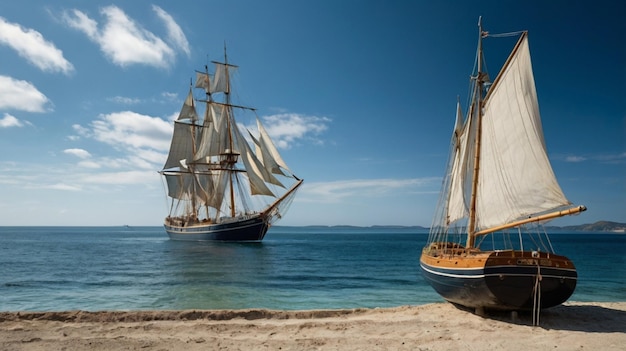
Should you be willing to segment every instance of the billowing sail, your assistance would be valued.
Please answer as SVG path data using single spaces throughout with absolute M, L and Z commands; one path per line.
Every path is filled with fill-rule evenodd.
M 448 224 L 467 217 L 469 210 L 469 204 L 471 192 L 471 180 L 473 164 L 473 158 L 472 153 L 473 149 L 473 140 L 470 136 L 473 118 L 468 118 L 467 122 L 463 124 L 463 118 L 460 105 L 461 104 L 457 103 L 457 116 L 453 136 L 451 149 L 452 155 L 451 167 L 448 175 L 449 197 L 447 204 L 446 214 L 447 216 L 446 220 Z
M 570 204 L 560 188 L 551 167 L 547 154 L 542 130 L 529 50 L 527 36 L 523 35 L 516 50 L 492 86 L 484 102 L 481 130 L 478 182 L 476 196 L 476 231 L 505 224 L 513 221 Z M 450 190 L 450 202 L 448 206 L 448 215 L 451 221 L 467 215 L 470 190 L 468 185 L 472 176 L 476 134 L 475 116 L 470 115 L 461 136 L 452 172 L 453 181 Z
M 190 90 L 188 94 L 182 107 L 178 117 L 177 120 L 183 120 L 188 119 L 192 121 L 196 121 L 198 120 L 198 116 L 195 107 L 193 96 L 191 89 Z
M 253 138 L 256 146 L 256 153 L 242 134 L 235 117 L 249 112 L 255 109 L 232 104 L 230 94 L 230 74 L 238 67 L 225 63 L 215 62 L 215 73 L 196 72 L 196 88 L 202 89 L 206 95 L 204 99 L 195 100 L 190 90 L 175 123 L 169 155 L 162 171 L 167 183 L 167 194 L 172 200 L 170 214 L 166 219 L 166 225 L 187 228 L 191 226 L 209 226 L 222 223 L 233 223 L 255 217 L 263 218 L 263 223 L 270 223 L 282 215 L 302 181 L 291 174 L 285 174 L 281 170 L 289 170 L 259 121 L 259 138 Z M 195 107 L 195 101 L 204 103 L 205 109 L 202 119 L 198 118 Z M 292 184 L 288 190 L 283 182 Z M 258 227 L 263 231 L 268 227 Z
M 537 213 L 546 211 L 570 204 L 560 188 L 552 169 L 547 155 L 540 117 L 527 37 L 524 35 L 517 51 L 492 88 L 485 102 L 482 130 L 479 187 L 477 195 L 477 227 L 482 229 L 502 224 Z
M 266 166 L 272 173 L 279 174 L 283 174 L 280 168 L 282 168 L 290 172 L 291 172 L 282 158 L 271 139 L 266 130 L 259 119 L 257 117 L 257 125 L 259 132 L 259 140 L 258 140 L 261 153 L 265 154 L 265 153 L 269 154 L 263 156 L 263 161 Z
M 216 65 L 216 69 L 214 79 L 211 85 L 211 92 L 219 92 L 230 93 L 230 88 L 229 71 L 233 72 L 236 67 L 231 65 L 219 63 L 215 63 Z
M 176 121 L 174 124 L 174 129 L 169 154 L 166 162 L 163 168 L 167 169 L 175 167 L 181 167 L 185 166 L 180 162 L 184 160 L 189 161 L 193 159 L 193 143 L 196 137 L 192 135 L 194 132 L 194 128 L 189 124 Z

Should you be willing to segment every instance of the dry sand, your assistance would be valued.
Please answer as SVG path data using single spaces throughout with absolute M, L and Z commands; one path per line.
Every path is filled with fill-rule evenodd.
M 571 302 L 541 312 L 539 326 L 533 328 L 531 315 L 521 314 L 514 320 L 510 313 L 489 314 L 483 317 L 459 309 L 448 303 L 373 309 L 296 311 L 250 310 L 214 310 L 99 312 L 72 311 L 62 312 L 0 312 L 0 350 L 185 350 L 380 350 L 595 350 L 626 350 L 626 302 L 612 303 L 586 303 Z

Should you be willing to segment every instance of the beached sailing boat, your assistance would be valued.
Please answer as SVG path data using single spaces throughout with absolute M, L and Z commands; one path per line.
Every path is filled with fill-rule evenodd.
M 565 197 L 555 177 L 546 152 L 531 64 L 527 32 L 507 33 L 519 36 L 519 40 L 495 80 L 490 82 L 487 73 L 483 71 L 482 39 L 491 35 L 484 31 L 479 20 L 478 49 L 474 72 L 471 78 L 470 105 L 465 119 L 457 102 L 457 117 L 451 142 L 450 154 L 437 211 L 432 224 L 428 241 L 421 254 L 420 265 L 424 278 L 443 298 L 455 304 L 475 309 L 480 313 L 487 309 L 536 311 L 563 303 L 570 297 L 576 287 L 577 273 L 574 264 L 566 257 L 555 254 L 542 224 L 551 219 L 586 211 L 585 206 L 573 206 Z
M 174 130 L 168 157 L 161 173 L 166 180 L 167 196 L 171 199 L 169 213 L 165 220 L 164 226 L 171 240 L 261 241 L 272 224 L 284 215 L 303 180 L 295 176 L 286 165 L 253 108 L 238 105 L 231 103 L 231 75 L 238 67 L 228 63 L 226 53 L 223 62 L 213 61 L 216 70 L 210 74 L 206 66 L 204 72 L 196 72 L 196 87 L 204 92 L 202 99 L 195 100 L 191 87 L 174 126 Z M 256 118 L 258 133 L 256 137 L 249 131 L 249 143 L 237 123 L 235 111 L 239 115 L 249 113 Z M 205 105 L 203 119 L 198 118 L 195 101 Z

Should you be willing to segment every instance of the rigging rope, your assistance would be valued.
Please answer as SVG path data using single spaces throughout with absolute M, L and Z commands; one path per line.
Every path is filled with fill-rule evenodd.
M 488 32 L 484 32 L 483 37 L 492 37 L 496 38 L 507 37 L 516 36 L 520 35 L 526 31 L 517 31 L 515 32 L 501 33 L 495 34 L 491 34 Z
M 539 317 L 541 306 L 541 280 L 542 280 L 540 268 L 539 260 L 537 260 L 537 269 L 538 269 L 535 281 L 535 285 L 533 291 L 533 326 L 538 326 L 539 322 Z

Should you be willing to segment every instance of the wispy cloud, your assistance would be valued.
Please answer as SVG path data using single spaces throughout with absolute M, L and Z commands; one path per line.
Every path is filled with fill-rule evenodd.
M 106 99 L 109 101 L 116 103 L 128 105 L 137 104 L 141 102 L 141 100 L 137 98 L 124 97 L 120 96 L 117 96 Z
M 568 155 L 557 157 L 567 162 L 573 163 L 588 162 L 590 161 L 610 164 L 615 163 L 620 164 L 626 162 L 626 152 L 621 153 L 607 154 L 602 154 L 578 155 Z
M 23 127 L 25 123 L 30 124 L 29 122 L 23 122 L 19 120 L 15 117 L 7 113 L 5 113 L 3 118 L 0 119 L 0 128 L 21 127 Z
M 182 50 L 190 57 L 190 49 L 188 41 L 181 28 L 176 22 L 171 15 L 158 6 L 154 5 L 152 7 L 155 12 L 159 18 L 163 21 L 166 26 L 168 34 L 168 40 Z
M 124 146 L 136 148 L 147 148 L 159 150 L 167 150 L 169 146 L 169 141 L 172 132 L 172 128 L 171 124 L 157 117 L 152 117 L 134 112 L 130 111 L 124 111 L 108 114 L 100 115 L 99 119 L 92 122 L 91 126 L 95 139 L 113 146 Z
M 263 125 L 274 142 L 277 148 L 288 149 L 301 140 L 308 140 L 317 143 L 324 143 L 318 136 L 328 129 L 328 124 L 331 124 L 331 119 L 326 117 L 310 116 L 294 113 L 282 113 L 280 114 L 271 115 L 261 117 Z M 256 125 L 246 126 L 246 128 L 257 133 L 257 129 Z
M 45 112 L 51 108 L 49 99 L 34 86 L 29 82 L 21 80 L 17 80 L 11 77 L 0 75 L 0 109 L 11 109 L 32 112 Z
M 8 46 L 15 50 L 19 55 L 35 66 L 43 71 L 52 72 L 60 72 L 68 74 L 74 70 L 73 65 L 64 58 L 62 51 L 56 48 L 54 44 L 46 40 L 41 33 L 32 29 L 25 28 L 15 23 L 7 22 L 4 18 L 0 17 L 0 43 Z
M 82 162 L 83 167 L 95 168 L 99 167 L 116 168 L 129 168 L 154 169 L 155 164 L 160 164 L 164 162 L 169 146 L 173 128 L 171 123 L 160 118 L 148 116 L 129 111 L 124 111 L 101 115 L 87 126 L 77 125 L 73 126 L 74 131 L 82 137 L 96 140 L 109 145 L 120 152 L 123 157 L 117 158 L 101 158 L 88 163 Z
M 407 179 L 358 179 L 328 182 L 306 183 L 300 193 L 300 201 L 326 203 L 335 203 L 350 198 L 377 197 L 391 196 L 393 194 L 419 192 L 423 187 L 430 186 L 434 184 L 439 185 L 441 178 L 411 178 Z
M 568 162 L 582 162 L 588 159 L 585 157 L 579 156 L 575 156 L 569 155 L 571 156 L 566 156 L 565 161 Z
M 104 18 L 103 28 L 98 28 L 98 22 L 79 10 L 75 9 L 64 12 L 62 18 L 67 25 L 84 33 L 93 41 L 99 45 L 103 53 L 114 63 L 121 66 L 126 66 L 134 64 L 141 64 L 159 67 L 167 67 L 174 62 L 176 52 L 164 40 L 143 27 L 133 19 L 127 16 L 125 12 L 116 6 L 106 6 L 100 11 Z M 189 48 L 187 40 L 180 28 L 169 14 L 157 6 L 153 6 L 153 10 L 164 23 L 168 32 L 168 39 L 172 41 L 174 45 L 189 55 Z

